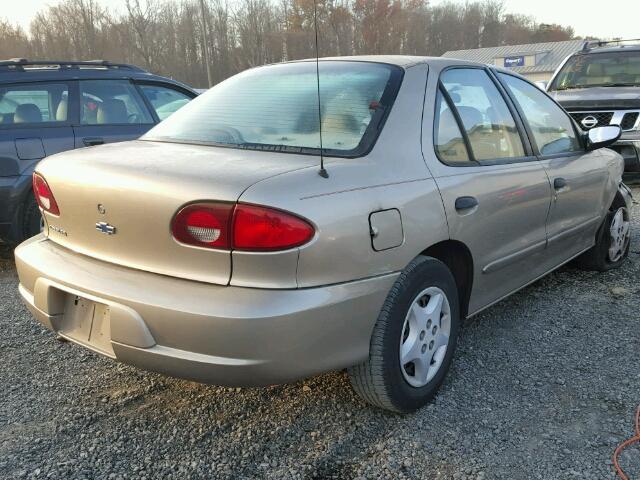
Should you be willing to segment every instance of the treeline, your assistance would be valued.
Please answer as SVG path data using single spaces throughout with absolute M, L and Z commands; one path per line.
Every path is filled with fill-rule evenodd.
M 296 0 L 236 0 L 232 2 L 221 0 L 127 0 L 123 11 L 109 11 L 94 0 L 64 0 L 39 12 L 31 23 L 28 32 L 0 19 L 0 58 L 26 57 L 32 59 L 103 59 L 136 64 L 156 73 L 172 77 L 198 87 L 205 87 L 208 81 L 204 57 L 208 52 L 212 83 L 216 83 L 244 69 L 262 64 L 316 56 L 314 19 L 317 15 L 320 55 L 396 54 L 439 55 L 448 50 L 528 43 L 568 40 L 574 36 L 573 28 L 556 25 L 538 24 L 531 17 L 506 13 L 503 2 L 495 0 L 430 5 L 427 0 Z

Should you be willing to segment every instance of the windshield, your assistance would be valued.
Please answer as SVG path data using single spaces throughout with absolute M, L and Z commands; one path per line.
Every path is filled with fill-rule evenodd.
M 320 142 L 320 122 L 318 114 L 318 90 L 315 62 L 301 62 L 263 67 L 246 71 L 219 84 L 198 97 L 151 130 L 143 138 L 148 140 L 219 145 L 223 146 L 286 152 L 319 154 Z M 340 156 L 356 156 L 366 153 L 371 147 L 397 92 L 402 74 L 399 68 L 388 65 L 362 62 L 323 61 L 319 63 L 320 83 L 322 146 L 325 154 Z
M 566 62 L 550 87 L 550 90 L 561 90 L 575 88 L 584 88 L 600 86 L 640 86 L 640 51 L 634 51 L 624 52 L 617 52 L 582 54 L 575 55 Z

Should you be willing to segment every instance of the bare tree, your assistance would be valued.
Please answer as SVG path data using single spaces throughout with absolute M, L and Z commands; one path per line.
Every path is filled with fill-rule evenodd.
M 244 69 L 262 64 L 316 56 L 314 6 L 317 13 L 319 55 L 387 54 L 441 55 L 446 50 L 571 39 L 574 34 L 573 29 L 557 25 L 537 24 L 531 17 L 506 13 L 502 0 L 470 1 L 464 4 L 447 2 L 432 6 L 425 0 L 238 0 L 231 9 L 226 0 L 126 0 L 123 13 L 114 13 L 100 6 L 96 0 L 64 0 L 39 12 L 32 21 L 29 34 L 5 21 L 0 21 L 0 56 L 7 58 L 21 56 L 36 58 L 90 59 L 100 58 L 137 64 L 152 71 L 198 86 L 208 85 L 207 64 L 211 66 L 211 83 L 217 83 Z M 207 27 L 204 36 L 202 25 Z
M 21 27 L 12 25 L 5 20 L 0 19 L 0 58 L 25 58 L 31 56 L 32 52 L 32 47 L 28 37 Z
M 125 5 L 128 17 L 127 21 L 122 23 L 123 27 L 129 29 L 129 36 L 132 41 L 131 46 L 136 50 L 142 61 L 143 66 L 147 68 L 153 68 L 157 50 L 155 47 L 157 42 L 158 34 L 158 18 L 160 14 L 160 4 L 155 0 L 126 0 Z

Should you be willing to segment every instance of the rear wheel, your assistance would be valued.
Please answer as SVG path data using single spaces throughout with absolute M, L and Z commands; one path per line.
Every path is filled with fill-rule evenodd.
M 605 271 L 619 267 L 624 261 L 628 255 L 630 244 L 630 220 L 628 212 L 625 207 L 618 207 L 610 210 L 597 233 L 595 245 L 576 260 L 579 267 L 589 270 L 601 271 Z
M 23 207 L 23 215 L 22 232 L 23 236 L 21 240 L 25 240 L 42 232 L 44 227 L 44 222 L 39 208 L 34 197 L 30 194 Z
M 457 287 L 453 276 L 447 267 L 437 259 L 421 256 L 412 262 L 396 281 L 384 304 L 373 331 L 368 361 L 349 369 L 350 380 L 355 391 L 367 402 L 378 407 L 402 413 L 413 411 L 423 406 L 434 396 L 444 379 L 453 357 L 460 324 Z

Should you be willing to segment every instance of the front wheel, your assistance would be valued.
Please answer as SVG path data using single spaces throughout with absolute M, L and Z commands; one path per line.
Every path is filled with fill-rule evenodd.
M 460 323 L 460 317 L 457 287 L 453 276 L 445 264 L 431 257 L 420 256 L 411 263 L 400 276 L 389 293 L 375 325 L 371 339 L 369 357 L 365 362 L 349 369 L 350 380 L 355 391 L 366 401 L 374 406 L 401 413 L 411 412 L 425 405 L 435 394 L 442 383 L 450 366 L 457 340 Z
M 596 243 L 592 248 L 576 259 L 577 266 L 587 270 L 606 271 L 619 267 L 624 261 L 628 255 L 630 246 L 630 220 L 628 212 L 625 207 L 619 207 L 617 208 L 612 208 L 607 214 L 603 223 L 597 233 L 596 239 Z

